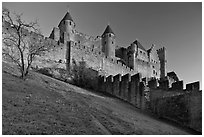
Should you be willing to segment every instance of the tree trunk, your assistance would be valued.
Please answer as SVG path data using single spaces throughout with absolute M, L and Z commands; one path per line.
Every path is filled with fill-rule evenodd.
M 30 63 L 26 69 L 25 76 L 27 76 L 30 68 Z
M 25 76 L 24 69 L 23 71 L 21 67 L 21 78 L 24 79 L 25 77 Z

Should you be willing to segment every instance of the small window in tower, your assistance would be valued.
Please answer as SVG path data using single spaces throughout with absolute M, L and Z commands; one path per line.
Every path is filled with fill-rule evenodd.
M 155 70 L 153 70 L 153 74 L 155 74 Z
M 113 44 L 114 44 L 113 40 L 112 43 Z
M 62 62 L 61 58 L 58 62 L 58 63 L 62 63 Z
M 70 25 L 72 25 L 71 21 L 70 20 Z
M 139 52 L 142 53 L 142 51 Z
M 157 76 L 157 71 L 156 74 Z
M 106 41 L 103 43 L 106 44 Z
M 109 34 L 109 37 L 111 37 L 111 34 Z
M 153 68 L 155 67 L 153 66 L 152 66 Z

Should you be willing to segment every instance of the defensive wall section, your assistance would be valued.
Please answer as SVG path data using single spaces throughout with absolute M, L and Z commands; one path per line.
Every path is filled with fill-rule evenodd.
M 164 81 L 166 80 L 159 82 L 160 86 L 158 87 L 157 80 L 153 79 L 148 82 L 148 84 L 150 91 L 150 108 L 152 112 L 159 116 L 176 122 L 182 125 L 184 125 L 200 132 L 202 131 L 202 93 L 199 88 L 199 82 L 195 82 L 187 84 L 186 85 L 186 89 L 183 89 L 183 81 L 174 82 L 171 88 L 169 88 L 168 80 Z
M 72 69 L 73 65 L 73 62 L 76 62 L 77 64 L 82 61 L 86 63 L 86 66 L 102 73 L 98 74 L 109 76 L 108 75 L 124 74 L 128 74 L 127 73 L 133 74 L 137 73 L 137 71 L 129 68 L 129 67 L 117 60 L 117 58 L 111 58 L 107 56 L 102 52 L 101 37 L 99 36 L 95 37 L 84 34 L 75 30 L 74 35 L 74 41 L 66 41 L 66 37 L 67 33 L 63 32 L 64 37 L 61 40 L 59 36 L 58 37 L 59 32 L 59 28 L 54 28 L 50 36 L 51 39 L 58 40 L 63 43 L 65 44 L 68 42 L 67 46 L 66 54 L 67 54 L 65 58 L 66 58 L 68 66 L 67 65 L 68 69 Z
M 114 76 L 110 75 L 107 77 L 103 76 L 99 76 L 98 81 L 98 91 L 104 93 L 108 93 L 129 103 L 142 110 L 148 109 L 152 111 L 156 115 L 176 122 L 179 124 L 184 125 L 200 132 L 202 131 L 202 93 L 199 89 L 199 82 L 197 82 L 186 84 L 186 89 L 183 89 L 183 81 L 180 81 L 173 83 L 171 88 L 167 87 L 170 85 L 167 81 L 158 81 L 157 79 L 153 79 L 149 80 L 147 86 L 142 79 L 141 75 L 142 74 L 138 73 L 133 75 L 127 74 L 124 75 L 118 74 Z M 148 98 L 148 93 L 149 95 L 149 101 Z
M 76 43 L 81 44 L 88 47 L 93 48 L 97 50 L 101 51 L 102 47 L 101 46 L 101 38 L 102 37 L 98 36 L 94 38 L 93 36 L 90 36 L 86 34 L 79 32 L 75 30 L 72 31 L 74 31 L 73 34 L 74 32 L 73 38 Z M 63 32 L 64 37 L 63 35 L 61 39 L 60 38 L 60 29 L 55 27 L 54 27 L 49 37 L 50 38 L 56 40 L 54 41 L 59 41 L 63 43 L 66 43 L 66 36 L 70 35 L 69 34 L 65 32 Z
M 46 48 L 47 50 L 43 55 L 39 56 L 36 57 L 36 60 L 34 60 L 32 66 L 34 67 L 43 68 L 41 67 L 58 68 L 62 68 L 66 69 L 66 53 L 67 47 L 66 49 L 66 44 L 61 43 L 52 39 L 45 37 L 44 36 L 28 30 L 24 29 L 22 33 L 22 36 L 23 34 L 25 38 L 33 38 L 37 40 L 38 40 L 42 41 L 40 42 L 46 45 Z M 3 36 L 3 37 L 10 34 L 14 30 L 8 22 L 4 22 L 3 24 L 2 22 Z
M 83 61 L 86 62 L 87 67 L 89 67 L 100 72 L 101 70 L 105 72 L 105 76 L 121 74 L 123 75 L 128 73 L 133 74 L 137 73 L 132 69 L 123 64 L 115 58 L 111 58 L 104 55 L 104 53 L 95 48 L 73 42 L 69 41 L 71 42 L 68 42 L 68 46 L 70 50 L 67 53 L 70 58 L 69 59 L 70 66 L 72 66 L 73 59 L 75 62 L 79 62 Z
M 135 59 L 136 64 L 135 62 L 136 67 L 134 67 L 138 69 L 136 71 L 141 73 L 143 77 L 145 77 L 149 78 L 151 76 L 151 72 L 150 63 L 139 59 Z
M 126 74 L 122 76 L 123 75 L 119 74 L 115 75 L 116 76 L 111 75 L 107 77 L 104 76 L 100 76 L 98 82 L 98 91 L 110 94 L 123 100 L 130 103 L 136 107 L 141 109 L 145 109 L 145 98 L 144 94 L 145 90 L 145 85 L 141 78 L 141 74 L 139 73 L 136 74 L 131 76 L 130 74 Z

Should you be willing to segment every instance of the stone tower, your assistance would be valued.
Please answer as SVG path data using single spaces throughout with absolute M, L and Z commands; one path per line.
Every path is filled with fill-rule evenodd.
M 105 30 L 103 34 L 102 35 L 102 50 L 105 54 L 107 56 L 114 58 L 115 56 L 115 35 L 113 31 L 112 30 L 109 25 L 108 25 Z
M 165 47 L 162 48 L 157 50 L 157 52 L 160 62 L 160 77 L 161 79 L 165 78 L 166 74 L 166 51 Z
M 60 41 L 64 43 L 67 41 L 74 41 L 75 29 L 75 24 L 69 12 L 68 11 L 62 20 L 61 20 L 58 26 L 60 30 Z
M 127 64 L 129 67 L 135 70 L 136 70 L 136 60 L 135 62 L 137 50 L 137 45 L 134 43 L 130 43 L 132 44 L 128 47 L 127 54 L 127 62 L 128 60 Z

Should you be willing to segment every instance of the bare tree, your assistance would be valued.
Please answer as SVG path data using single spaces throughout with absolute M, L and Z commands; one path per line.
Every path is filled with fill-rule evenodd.
M 43 54 L 46 49 L 47 49 L 46 45 L 43 40 L 43 36 L 42 38 L 37 35 L 29 35 L 28 31 L 32 31 L 37 33 L 36 34 L 40 32 L 38 28 L 38 24 L 37 21 L 33 22 L 26 23 L 26 22 L 22 20 L 22 14 L 18 14 L 14 13 L 14 17 L 12 19 L 12 17 L 9 10 L 5 8 L 3 8 L 2 13 L 2 24 L 5 23 L 9 24 L 10 28 L 6 29 L 6 33 L 4 33 L 3 38 L 3 47 L 2 52 L 4 57 L 8 58 L 17 65 L 21 73 L 21 78 L 25 79 L 29 71 L 31 65 L 36 56 L 39 55 Z

